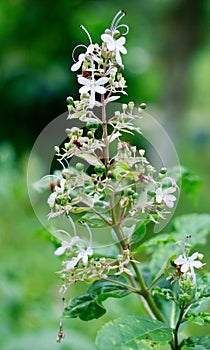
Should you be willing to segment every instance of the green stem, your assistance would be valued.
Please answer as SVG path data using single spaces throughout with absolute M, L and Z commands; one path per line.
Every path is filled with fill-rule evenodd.
M 140 288 L 141 294 L 150 310 L 149 311 L 147 307 L 146 308 L 150 315 L 151 315 L 151 310 L 155 318 L 163 322 L 164 322 L 164 320 L 156 305 L 147 288 L 141 273 L 137 265 L 134 261 L 130 262 L 135 272 Z M 126 243 L 124 237 L 123 239 L 123 234 L 121 229 L 119 225 L 114 225 L 114 229 L 118 238 L 123 249 L 126 249 Z M 130 280 L 133 286 L 136 287 L 136 283 L 134 278 L 130 278 Z
M 116 284 L 117 284 L 126 288 L 126 289 L 130 289 L 130 291 L 141 295 L 141 291 L 138 289 L 132 286 L 122 282 L 108 278 L 104 278 L 102 279 Z
M 102 93 L 101 97 L 102 109 L 102 123 L 103 137 L 103 141 L 105 145 L 103 153 L 104 161 L 106 167 L 109 162 L 109 146 L 108 139 L 107 124 L 106 107 L 104 99 L 104 95 Z

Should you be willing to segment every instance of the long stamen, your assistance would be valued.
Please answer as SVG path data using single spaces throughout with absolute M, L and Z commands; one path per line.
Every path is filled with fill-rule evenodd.
M 115 27 L 115 30 L 123 27 L 124 28 L 126 29 L 125 33 L 122 33 L 122 35 L 127 35 L 129 31 L 129 27 L 125 24 L 120 24 L 122 25 L 117 25 L 119 26 Z
M 71 216 L 67 215 L 67 217 L 71 223 L 72 224 L 74 236 L 77 236 L 76 227 L 73 220 L 72 220 Z
M 89 246 L 90 245 L 91 248 L 92 246 L 92 234 L 91 230 L 89 226 L 86 222 L 83 222 L 83 224 L 87 229 L 89 233 L 90 242 Z
M 72 58 L 74 62 L 78 62 L 77 61 L 74 56 L 75 52 L 78 47 L 84 47 L 87 51 L 87 46 L 82 44 L 80 44 L 76 46 L 73 50 L 72 54 Z
M 82 25 L 80 25 L 80 27 L 83 31 L 84 30 L 88 37 L 90 42 L 91 45 L 92 43 L 92 39 L 89 33 L 86 28 Z
M 112 33 L 114 33 L 114 32 L 122 18 L 126 15 L 126 12 L 124 10 L 120 10 L 115 16 L 113 20 L 112 21 L 110 28 Z

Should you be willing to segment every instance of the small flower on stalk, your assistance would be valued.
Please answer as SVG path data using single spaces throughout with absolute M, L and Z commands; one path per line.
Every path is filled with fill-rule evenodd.
M 169 208 L 173 208 L 174 204 L 175 200 L 176 202 L 176 197 L 173 195 L 171 194 L 174 193 L 176 190 L 176 188 L 172 187 L 170 187 L 166 189 L 162 189 L 162 187 L 160 187 L 155 191 L 156 195 L 156 202 L 158 203 L 165 202 L 166 206 Z
M 124 45 L 126 41 L 125 37 L 120 37 L 119 39 L 115 40 L 112 35 L 108 34 L 103 34 L 102 33 L 101 38 L 107 45 L 107 49 L 110 51 L 115 51 L 116 57 L 116 61 L 119 66 L 123 68 L 122 60 L 121 55 L 120 53 L 125 54 L 127 54 L 127 51 Z
M 194 271 L 194 268 L 202 268 L 205 264 L 202 263 L 198 260 L 194 260 L 200 257 L 198 256 L 201 255 L 197 252 L 193 254 L 192 255 L 192 256 L 181 255 L 176 259 L 174 261 L 175 264 L 179 266 L 180 272 L 185 273 L 190 272 L 190 273 L 192 277 L 192 283 L 195 284 L 196 284 L 196 275 Z
M 94 48 L 94 44 L 90 44 L 87 48 L 87 49 L 86 53 L 81 53 L 78 57 L 78 61 L 77 61 L 72 65 L 71 70 L 73 71 L 77 71 L 81 66 L 86 58 L 91 57 L 89 56 L 93 57 L 92 52 L 93 54 Z M 75 48 L 76 49 L 78 46 Z
M 88 256 L 92 256 L 93 255 L 93 251 L 91 247 L 89 247 L 85 250 L 83 249 L 82 248 L 77 256 L 77 257 L 72 258 L 71 260 L 66 263 L 66 270 L 68 271 L 72 269 L 77 265 L 80 260 L 82 260 L 83 264 L 86 265 L 87 265 L 88 261 Z
M 51 209 L 52 207 L 53 209 L 55 202 L 55 201 L 58 195 L 61 193 L 61 194 L 64 193 L 64 189 L 66 181 L 67 180 L 62 178 L 60 181 L 60 186 L 55 186 L 55 191 L 52 193 L 51 194 L 48 198 L 47 202 Z
M 106 89 L 104 86 L 100 86 L 106 84 L 109 80 L 109 78 L 105 77 L 100 78 L 96 81 L 94 78 L 94 76 L 92 73 L 92 77 L 93 78 L 89 79 L 83 77 L 79 77 L 78 80 L 78 82 L 83 85 L 79 90 L 80 95 L 81 94 L 84 94 L 90 91 L 89 107 L 92 109 L 95 105 L 96 100 L 95 99 L 95 93 L 104 94 L 106 93 Z
M 62 241 L 62 245 L 58 248 L 56 250 L 54 253 L 55 255 L 59 256 L 63 254 L 64 254 L 67 249 L 71 249 L 73 245 L 77 244 L 80 240 L 81 239 L 77 236 L 73 236 L 75 237 L 72 237 L 70 242 L 64 241 L 66 240 Z

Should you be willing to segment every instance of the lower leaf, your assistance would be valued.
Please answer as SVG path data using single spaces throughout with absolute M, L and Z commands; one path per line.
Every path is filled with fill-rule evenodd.
M 127 349 L 138 350 L 145 348 L 146 343 L 152 342 L 154 346 L 170 342 L 172 338 L 172 329 L 162 322 L 148 318 L 149 317 L 134 315 L 129 315 L 108 323 L 102 327 L 97 336 L 96 341 L 97 348 L 100 350 L 115 350 L 113 349 L 123 350 Z

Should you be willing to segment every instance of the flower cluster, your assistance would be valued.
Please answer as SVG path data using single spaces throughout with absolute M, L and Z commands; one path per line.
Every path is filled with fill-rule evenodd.
M 98 227 L 109 227 L 114 232 L 113 236 L 121 245 L 120 256 L 106 260 L 103 264 L 95 261 L 94 254 L 91 241 L 87 244 L 78 238 L 75 230 L 73 238 L 65 237 L 61 239 L 61 245 L 54 254 L 65 256 L 61 273 L 64 279 L 76 281 L 91 278 L 108 273 L 112 269 L 116 274 L 124 272 L 128 275 L 133 273 L 127 267 L 132 260 L 125 251 L 134 242 L 132 237 L 138 224 L 146 222 L 158 222 L 167 215 L 169 209 L 173 208 L 178 191 L 178 187 L 174 179 L 167 176 L 167 171 L 164 167 L 158 173 L 146 158 L 144 149 L 140 149 L 123 140 L 125 134 L 141 135 L 141 128 L 135 125 L 141 118 L 142 111 L 146 106 L 142 104 L 136 107 L 133 101 L 124 104 L 110 115 L 107 110 L 107 104 L 118 99 L 117 93 L 125 94 L 126 82 L 122 74 L 123 70 L 122 56 L 127 53 L 125 46 L 125 36 L 128 32 L 128 26 L 119 23 L 125 15 L 125 11 L 120 11 L 114 18 L 110 27 L 101 35 L 102 45 L 93 44 L 91 36 L 85 27 L 80 27 L 87 35 L 89 42 L 88 46 L 81 44 L 74 49 L 72 71 L 80 71 L 77 82 L 83 86 L 79 88 L 80 100 L 74 100 L 70 95 L 67 99 L 68 107 L 68 119 L 73 123 L 75 118 L 81 126 L 74 126 L 66 129 L 67 139 L 63 145 L 55 147 L 56 156 L 63 169 L 52 175 L 46 176 L 40 181 L 49 182 L 48 187 L 51 191 L 47 201 L 50 208 L 49 218 L 64 215 L 72 222 L 71 214 L 77 215 L 77 224 L 87 225 L 88 229 Z M 85 51 L 76 58 L 76 52 L 80 47 Z M 80 159 L 73 168 L 71 162 L 75 157 Z M 96 265 L 101 267 L 95 272 Z

